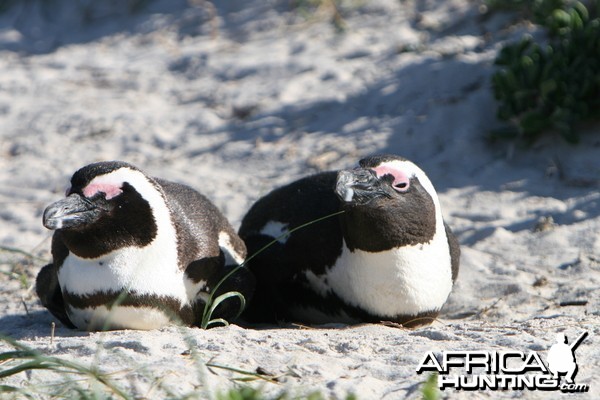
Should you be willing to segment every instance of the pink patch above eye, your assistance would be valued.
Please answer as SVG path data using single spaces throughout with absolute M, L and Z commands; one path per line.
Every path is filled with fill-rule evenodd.
M 100 192 L 104 193 L 107 200 L 109 200 L 117 196 L 122 193 L 122 189 L 117 186 L 109 184 L 97 183 L 93 183 L 83 188 L 83 194 L 89 198 Z
M 396 189 L 402 191 L 407 191 L 410 185 L 410 179 L 407 174 L 400 170 L 384 165 L 381 166 L 374 168 L 374 170 L 378 178 L 389 174 L 393 176 L 394 180 L 392 186 Z

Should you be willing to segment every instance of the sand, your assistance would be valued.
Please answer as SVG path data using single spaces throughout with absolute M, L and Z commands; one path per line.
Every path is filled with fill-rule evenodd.
M 340 10 L 345 30 L 338 32 L 326 7 L 306 18 L 286 1 L 183 2 L 151 1 L 134 10 L 118 4 L 78 2 L 76 7 L 64 0 L 45 7 L 42 1 L 20 2 L 0 15 L 0 245 L 34 254 L 37 259 L 6 251 L 0 252 L 0 332 L 48 355 L 97 366 L 136 398 L 158 398 L 197 391 L 200 399 L 243 383 L 261 387 L 269 397 L 286 390 L 299 397 L 316 390 L 333 399 L 356 393 L 359 399 L 420 398 L 420 386 L 427 376 L 414 372 L 427 352 L 471 350 L 538 352 L 544 361 L 557 333 L 564 332 L 571 340 L 586 331 L 590 334 L 575 351 L 579 368 L 576 382 L 591 388 L 574 398 L 592 398 L 599 392 L 600 344 L 600 171 L 598 125 L 583 126 L 580 144 L 572 147 L 551 134 L 528 148 L 514 142 L 488 142 L 489 130 L 499 126 L 490 80 L 500 45 L 525 33 L 540 34 L 508 13 L 484 13 L 479 2 L 465 0 L 348 2 Z M 462 244 L 460 279 L 438 322 L 411 331 L 382 325 L 248 328 L 233 326 L 208 330 L 174 327 L 159 330 L 92 333 L 69 330 L 58 324 L 51 341 L 52 316 L 37 302 L 32 286 L 36 273 L 48 259 L 51 233 L 40 224 L 44 207 L 62 196 L 71 174 L 82 165 L 101 160 L 123 159 L 156 176 L 185 183 L 206 194 L 237 227 L 250 204 L 273 188 L 316 171 L 351 167 L 364 155 L 393 152 L 415 161 L 426 171 L 438 190 L 445 217 Z M 30 371 L 0 381 L 0 385 L 17 385 L 54 394 L 62 377 L 48 371 Z M 548 391 L 444 391 L 453 398 L 548 398 Z M 206 362 L 247 371 L 265 370 L 278 380 L 239 383 L 240 372 L 206 366 Z M 11 347 L 0 342 L 1 352 Z

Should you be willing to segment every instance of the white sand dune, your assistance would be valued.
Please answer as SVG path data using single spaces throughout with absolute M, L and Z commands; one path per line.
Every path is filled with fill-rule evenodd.
M 425 377 L 414 372 L 428 350 L 538 351 L 543 359 L 559 331 L 573 339 L 586 330 L 590 334 L 575 352 L 580 369 L 575 382 L 589 385 L 590 391 L 574 398 L 595 398 L 600 391 L 600 314 L 600 148 L 599 125 L 587 126 L 580 145 L 571 146 L 552 136 L 527 149 L 513 143 L 487 143 L 486 134 L 498 124 L 490 81 L 495 56 L 504 41 L 517 39 L 527 28 L 501 13 L 480 14 L 479 3 L 465 0 L 436 1 L 372 1 L 342 8 L 346 31 L 339 34 L 324 13 L 305 20 L 284 1 L 233 1 L 217 6 L 208 2 L 154 1 L 134 11 L 112 6 L 55 1 L 52 11 L 36 2 L 22 2 L 0 15 L 0 244 L 42 257 L 24 263 L 19 254 L 1 253 L 0 332 L 45 353 L 118 372 L 112 378 L 141 398 L 202 389 L 205 398 L 234 385 L 239 372 L 203 366 L 205 362 L 251 371 L 261 368 L 279 377 L 279 383 L 257 382 L 270 395 L 286 390 L 298 396 L 316 390 L 337 399 L 354 392 L 362 399 L 418 398 Z M 437 187 L 446 218 L 462 243 L 461 270 L 456 288 L 437 323 L 414 331 L 376 325 L 314 329 L 273 328 L 249 329 L 233 326 L 208 330 L 172 327 L 155 331 L 77 332 L 57 325 L 54 340 L 50 342 L 51 315 L 40 306 L 30 286 L 49 253 L 51 233 L 40 225 L 44 207 L 61 197 L 71 174 L 85 164 L 99 160 L 124 159 L 157 176 L 189 184 L 211 198 L 237 228 L 248 206 L 270 189 L 316 171 L 353 166 L 362 156 L 383 152 L 400 154 L 420 164 Z M 548 398 L 549 392 L 494 391 L 450 392 L 452 398 Z M 61 378 L 49 371 L 31 371 L 0 380 L 0 385 L 41 386 Z M 25 283 L 10 272 L 26 275 Z

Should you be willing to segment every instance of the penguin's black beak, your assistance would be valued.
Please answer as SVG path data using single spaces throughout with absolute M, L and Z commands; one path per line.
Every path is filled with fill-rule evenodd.
M 43 225 L 47 228 L 52 230 L 61 229 L 76 228 L 84 226 L 97 220 L 101 213 L 101 209 L 88 199 L 76 193 L 73 193 L 67 197 L 48 206 L 43 213 Z
M 384 196 L 389 197 L 390 195 L 382 181 L 376 176 L 375 172 L 369 169 L 358 168 L 353 170 L 343 170 L 338 173 L 335 191 L 337 195 L 343 203 L 350 204 L 363 205 L 378 197 Z

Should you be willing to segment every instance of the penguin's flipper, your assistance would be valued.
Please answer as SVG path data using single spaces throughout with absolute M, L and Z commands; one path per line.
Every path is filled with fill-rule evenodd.
M 454 283 L 458 275 L 460 259 L 460 247 L 459 243 L 457 239 L 452 232 L 449 226 L 445 223 L 444 223 L 446 235 L 447 236 L 450 252 L 451 261 L 452 281 Z
M 36 292 L 41 301 L 42 305 L 46 308 L 67 327 L 74 329 L 75 325 L 70 320 L 67 314 L 60 286 L 59 286 L 57 273 L 54 264 L 48 264 L 41 269 L 36 279 Z
M 273 243 L 273 238 L 265 235 L 258 234 L 256 235 L 251 235 L 245 238 L 246 246 L 255 253 L 249 253 L 251 258 L 252 271 L 256 280 L 256 289 L 253 298 L 247 305 L 242 318 L 250 322 L 268 322 L 273 323 L 278 321 L 282 316 L 279 309 L 283 303 L 278 290 L 284 282 L 290 280 L 295 272 L 294 269 L 289 267 L 289 263 L 285 253 L 285 246 L 277 242 Z M 261 249 L 261 253 L 256 253 Z

